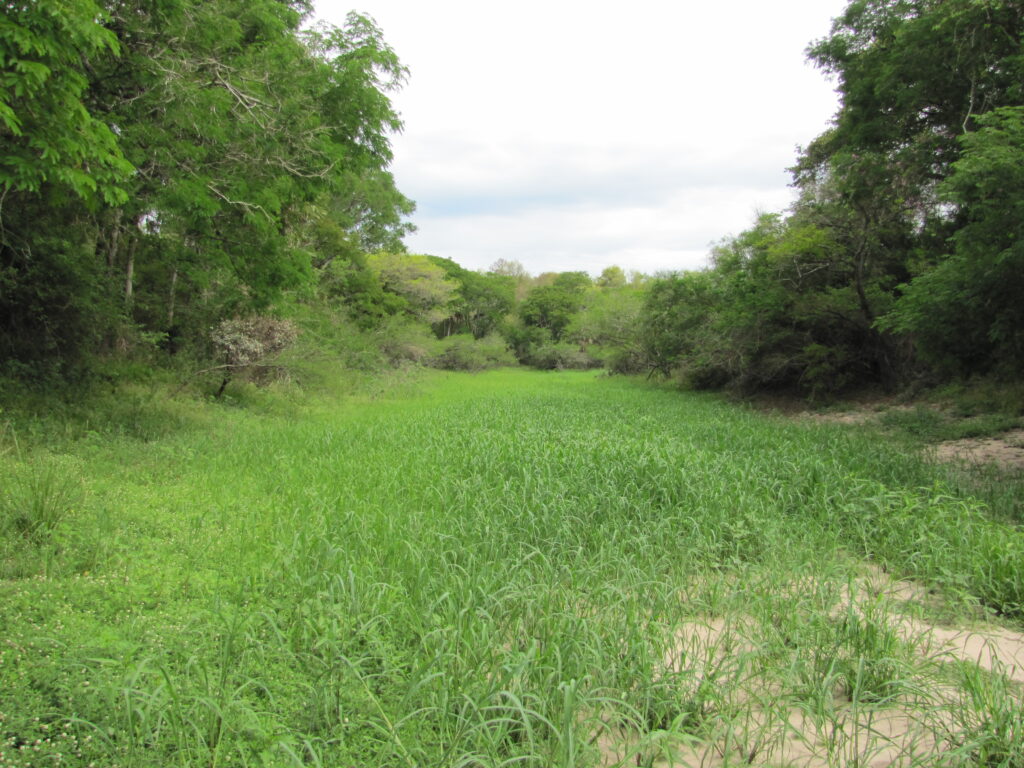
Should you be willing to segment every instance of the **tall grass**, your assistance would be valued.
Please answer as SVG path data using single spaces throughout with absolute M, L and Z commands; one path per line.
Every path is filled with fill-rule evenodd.
M 234 407 L 199 404 L 163 434 L 78 435 L 7 462 L 19 472 L 70 453 L 82 499 L 59 520 L 62 544 L 43 576 L 1 581 L 0 765 L 245 766 L 536 766 L 785 763 L 807 752 L 826 765 L 847 765 L 887 756 L 904 765 L 1001 759 L 1021 766 L 1013 713 L 1020 700 L 1005 671 L 961 673 L 963 665 L 899 630 L 905 606 L 869 576 L 913 577 L 956 610 L 975 605 L 1018 622 L 1022 614 L 1022 533 L 944 485 L 939 471 L 892 446 L 835 429 L 774 421 L 711 399 L 588 374 L 501 371 L 477 376 L 435 374 L 421 381 L 419 394 L 300 398 L 293 389 L 243 394 Z M 898 738 L 877 725 L 897 716 L 915 724 Z

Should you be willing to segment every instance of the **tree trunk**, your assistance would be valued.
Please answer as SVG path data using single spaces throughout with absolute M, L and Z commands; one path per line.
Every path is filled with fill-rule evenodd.
M 126 309 L 130 311 L 133 300 L 133 285 L 134 263 L 136 240 L 134 239 L 129 247 L 125 275 L 125 285 L 124 292 Z
M 108 272 L 112 274 L 115 272 L 118 253 L 121 225 L 122 209 L 116 209 L 113 216 L 113 221 L 110 227 L 105 257 Z
M 168 331 L 169 333 L 174 324 L 175 302 L 175 293 L 178 271 L 176 267 L 175 267 L 172 272 L 169 291 L 167 325 Z

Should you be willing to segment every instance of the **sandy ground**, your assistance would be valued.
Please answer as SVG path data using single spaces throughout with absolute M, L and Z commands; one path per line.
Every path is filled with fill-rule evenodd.
M 797 704 L 780 696 L 753 673 L 744 672 L 758 656 L 757 626 L 746 616 L 697 618 L 678 628 L 675 647 L 664 660 L 667 673 L 687 667 L 702 679 L 712 668 L 743 679 L 733 688 L 724 679 L 717 681 L 729 689 L 730 711 L 722 716 L 711 710 L 699 737 L 683 738 L 653 731 L 644 738 L 612 726 L 596 740 L 606 768 L 632 766 L 659 768 L 723 768 L 730 765 L 785 766 L 792 768 L 828 768 L 851 765 L 872 768 L 895 766 L 933 765 L 949 747 L 944 737 L 965 728 L 964 693 L 937 678 L 925 705 L 912 694 L 881 703 L 859 703 L 841 695 Z M 883 599 L 896 610 L 886 612 L 897 635 L 911 645 L 922 658 L 941 667 L 950 664 L 967 663 L 1010 680 L 1019 693 L 1024 681 L 1024 634 L 994 625 L 979 625 L 967 628 L 941 626 L 899 611 L 898 606 L 926 603 L 932 598 L 924 587 L 909 581 L 897 581 L 880 571 L 868 567 L 864 577 L 843 591 L 835 615 L 859 609 L 859 601 Z
M 935 457 L 941 461 L 957 461 L 973 464 L 994 464 L 1004 469 L 1013 470 L 1024 470 L 1024 429 L 1018 429 L 990 437 L 948 441 L 938 444 L 935 450 Z
M 988 464 L 1010 471 L 1024 470 L 1024 429 L 1015 429 L 998 435 L 941 442 L 934 446 L 932 454 L 936 460 L 974 465 Z M 878 419 L 880 406 L 888 410 L 909 410 L 914 406 L 867 404 L 845 411 L 824 413 L 802 410 L 793 413 L 798 418 L 818 422 L 857 425 L 870 423 Z

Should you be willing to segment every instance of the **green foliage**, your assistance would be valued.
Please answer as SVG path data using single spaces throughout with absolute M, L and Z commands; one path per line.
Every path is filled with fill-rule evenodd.
M 396 293 L 385 290 L 380 275 L 369 266 L 364 258 L 356 257 L 351 260 L 334 259 L 318 271 L 319 286 L 325 302 L 342 302 L 353 319 L 363 329 L 372 328 L 383 319 L 406 311 L 409 305 L 406 299 Z
M 48 185 L 55 193 L 69 192 L 83 199 L 119 203 L 127 200 L 121 185 L 133 170 L 120 151 L 114 131 L 87 107 L 90 66 L 119 52 L 118 38 L 102 25 L 106 17 L 101 7 L 91 0 L 64 0 L 54 3 L 6 3 L 0 22 L 0 191 L 5 195 L 9 190 L 38 192 Z
M 119 303 L 101 263 L 95 259 L 89 240 L 80 238 L 80 234 L 89 235 L 88 217 L 81 209 L 71 208 L 55 211 L 42 200 L 28 197 L 23 193 L 11 193 L 3 206 L 3 226 L 0 230 L 0 310 L 4 319 L 0 326 L 0 375 L 19 378 L 36 386 L 54 386 L 60 382 L 81 382 L 91 366 L 93 357 L 115 333 L 121 318 Z
M 515 302 L 516 278 L 496 273 L 482 273 L 463 268 L 450 259 L 431 256 L 430 260 L 445 270 L 448 278 L 458 286 L 449 304 L 450 315 L 435 325 L 435 330 L 440 337 L 467 332 L 480 339 L 496 331 L 506 316 L 512 311 Z
M 573 295 L 582 295 L 594 284 L 590 277 L 586 272 L 578 271 L 560 273 L 556 276 L 551 284 L 554 287 Z
M 532 349 L 526 361 L 530 366 L 542 370 L 586 370 L 603 367 L 603 361 L 594 357 L 587 350 L 580 348 L 577 344 L 552 342 L 541 344 Z
M 584 287 L 577 273 L 566 273 L 569 277 L 560 285 L 542 285 L 531 290 L 527 296 L 520 304 L 517 311 L 520 319 L 527 326 L 547 331 L 555 342 L 559 342 L 582 303 L 581 295 Z
M 389 364 L 399 366 L 410 364 L 427 363 L 431 358 L 437 345 L 437 340 L 428 325 L 406 316 L 396 315 L 383 321 L 373 329 L 371 336 Z
M 621 267 L 614 265 L 604 269 L 599 277 L 594 284 L 600 288 L 608 288 L 615 289 L 624 287 L 626 284 L 626 276 Z
M 426 323 L 437 323 L 448 315 L 449 305 L 457 288 L 456 283 L 448 278 L 444 269 L 431 261 L 430 257 L 422 255 L 399 253 L 378 252 L 370 256 L 367 261 L 369 268 L 377 275 L 384 290 L 396 295 L 405 302 L 406 310 L 410 315 Z
M 430 364 L 435 367 L 448 370 L 475 372 L 503 366 L 515 365 L 517 361 L 504 339 L 496 334 L 479 339 L 466 335 L 456 335 L 445 338 L 439 345 L 441 351 L 432 358 Z
M 835 126 L 808 146 L 794 171 L 804 194 L 796 215 L 817 209 L 847 252 L 858 305 L 870 328 L 863 338 L 875 371 L 892 380 L 908 377 L 907 355 L 889 334 L 898 333 L 913 341 L 922 359 L 947 376 L 1000 369 L 1009 374 L 1019 369 L 1015 276 L 1021 271 L 1010 266 L 1001 275 L 987 265 L 1004 261 L 1012 242 L 1007 235 L 1020 217 L 1010 213 L 1014 203 L 1014 146 L 1020 144 L 1018 108 L 1023 94 L 1019 41 L 1024 30 L 1024 18 L 1016 4 L 999 0 L 981 3 L 969 1 L 888 3 L 854 0 L 834 23 L 831 35 L 811 46 L 810 59 L 837 77 L 842 100 Z M 893 289 L 898 282 L 911 283 L 895 305 Z M 948 240 L 952 239 L 956 251 L 949 256 Z
M 895 308 L 884 320 L 888 328 L 913 335 L 924 357 L 940 368 L 960 375 L 991 372 L 1015 378 L 1024 372 L 1024 310 L 1019 299 L 1024 289 L 1024 229 L 1021 216 L 1024 198 L 1024 107 L 1000 109 L 977 118 L 979 129 L 962 137 L 963 153 L 941 189 L 948 200 L 962 211 L 964 222 L 952 238 L 953 252 L 939 261 L 934 268 L 915 278 L 906 288 Z M 937 320 L 941 318 L 955 318 L 955 322 Z
M 12 319 L 0 333 L 7 376 L 85 369 L 99 355 L 133 353 L 139 339 L 164 337 L 167 351 L 190 350 L 201 355 L 208 329 L 227 317 L 263 313 L 288 290 L 312 292 L 325 267 L 337 263 L 326 292 L 352 302 L 352 312 L 368 326 L 399 311 L 424 311 L 412 297 L 388 291 L 367 268 L 364 253 L 379 248 L 399 250 L 413 204 L 397 191 L 387 167 L 391 159 L 389 134 L 402 126 L 386 92 L 402 84 L 406 72 L 371 20 L 352 13 L 343 28 L 301 26 L 309 9 L 304 3 L 174 0 L 110 4 L 105 15 L 94 3 L 74 1 L 40 6 L 30 3 L 10 9 L 0 24 L 1 62 L 8 86 L 2 104 L 4 155 L 24 168 L 0 174 L 5 189 L 0 264 L 0 313 Z M 84 207 L 68 191 L 86 199 Z
M 534 350 L 540 346 L 551 343 L 552 339 L 550 332 L 545 328 L 525 324 L 520 318 L 514 317 L 502 324 L 500 332 L 507 342 L 509 347 L 520 362 L 526 362 Z
M 700 388 L 735 387 L 744 390 L 767 388 L 791 388 L 817 398 L 829 397 L 854 383 L 878 379 L 870 317 L 864 311 L 857 292 L 849 282 L 854 271 L 830 230 L 803 211 L 786 220 L 776 215 L 762 215 L 752 228 L 716 246 L 713 266 L 705 272 L 663 276 L 648 286 L 640 318 L 644 348 L 649 367 L 666 375 L 676 371 L 687 384 Z
M 648 366 L 667 375 L 673 370 L 691 385 L 742 389 L 793 388 L 822 401 L 865 383 L 893 389 L 922 374 L 922 362 L 943 376 L 996 372 L 1009 378 L 1023 371 L 1020 302 L 1020 213 L 1022 156 L 1020 39 L 1024 29 L 1024 17 L 1013 2 L 957 0 L 942 3 L 851 0 L 827 37 L 810 47 L 809 58 L 837 78 L 841 102 L 834 125 L 805 149 L 793 171 L 800 196 L 788 218 L 762 214 L 750 229 L 718 245 L 706 277 L 666 276 L 651 287 L 642 317 Z
M 621 270 L 616 267 L 606 269 L 603 275 L 611 274 L 613 278 L 599 282 L 585 294 L 583 305 L 568 327 L 566 335 L 587 349 L 588 352 L 605 360 L 609 370 L 620 373 L 637 373 L 644 369 L 642 333 L 639 322 L 644 299 L 644 290 L 639 286 L 626 284 Z

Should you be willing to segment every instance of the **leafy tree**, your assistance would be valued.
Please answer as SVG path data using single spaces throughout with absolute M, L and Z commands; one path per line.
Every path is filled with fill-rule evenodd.
M 977 118 L 979 129 L 962 137 L 963 152 L 941 190 L 944 198 L 960 209 L 964 222 L 952 238 L 953 251 L 933 268 L 913 280 L 884 322 L 887 327 L 912 335 L 927 359 L 949 373 L 964 374 L 993 370 L 1008 375 L 1024 374 L 1024 309 L 1020 300 L 1024 292 L 1024 107 L 1007 107 Z
M 831 258 L 833 275 L 829 298 L 832 311 L 845 319 L 846 340 L 824 343 L 824 348 L 846 347 L 846 361 L 858 360 L 856 379 L 894 383 L 909 371 L 906 346 L 890 332 L 914 330 L 922 351 L 935 363 L 936 334 L 923 326 L 950 328 L 949 336 L 956 336 L 946 310 L 912 290 L 901 300 L 902 310 L 884 320 L 895 302 L 895 285 L 918 276 L 913 282 L 951 306 L 964 272 L 946 258 L 950 238 L 964 246 L 960 232 L 974 205 L 945 182 L 953 174 L 966 179 L 959 168 L 962 153 L 973 145 L 970 137 L 988 124 L 986 115 L 1005 106 L 1020 104 L 1024 95 L 1024 64 L 1019 43 L 1024 33 L 1024 7 L 1005 0 L 900 0 L 852 0 L 834 24 L 831 35 L 810 47 L 810 58 L 837 78 L 841 104 L 834 126 L 808 146 L 794 170 L 802 195 L 794 216 L 829 232 L 838 249 Z M 964 345 L 978 351 L 964 370 L 981 365 L 981 346 L 965 339 L 977 336 L 977 328 L 965 331 Z M 936 313 L 925 320 L 925 307 Z M 936 277 L 927 277 L 938 264 Z
M 488 271 L 494 274 L 520 279 L 528 278 L 529 274 L 523 265 L 518 261 L 499 258 L 490 267 Z
M 531 280 L 529 273 L 521 263 L 514 260 L 498 259 L 488 268 L 488 274 L 510 278 L 514 281 L 514 297 L 516 302 L 521 301 L 529 291 Z
M 12 190 L 39 192 L 48 184 L 56 192 L 66 191 L 85 199 L 97 199 L 112 203 L 124 202 L 126 193 L 119 187 L 133 169 L 120 150 L 114 132 L 91 112 L 87 103 L 88 70 L 99 61 L 116 55 L 119 49 L 117 38 L 99 22 L 106 18 L 102 9 L 90 0 L 64 0 L 60 2 L 5 3 L 4 13 L 0 18 L 0 156 L 0 193 Z
M 581 306 L 581 295 L 560 286 L 552 284 L 538 287 L 531 290 L 518 309 L 518 316 L 526 326 L 544 329 L 549 333 L 552 340 L 556 342 L 560 341 L 566 329 Z
M 691 384 L 704 387 L 733 386 L 744 390 L 782 387 L 801 390 L 813 396 L 828 396 L 848 385 L 879 378 L 871 339 L 877 333 L 863 311 L 854 273 L 858 267 L 836 221 L 815 219 L 824 215 L 818 208 L 807 207 L 787 219 L 771 213 L 760 216 L 752 228 L 719 244 L 713 251 L 713 267 L 703 272 L 661 277 L 650 284 L 640 322 L 649 367 L 664 374 L 677 371 Z M 887 293 L 875 285 L 881 279 L 873 275 L 864 293 L 872 303 Z
M 716 354 L 722 349 L 711 336 L 714 311 L 720 300 L 717 294 L 715 275 L 709 271 L 664 274 L 653 280 L 647 291 L 640 317 L 640 333 L 646 365 L 650 370 L 668 376 L 698 351 Z
M 448 316 L 449 306 L 457 289 L 457 284 L 448 278 L 446 271 L 431 260 L 430 256 L 411 254 L 380 252 L 370 256 L 367 263 L 378 276 L 384 290 L 401 297 L 406 303 L 408 313 L 427 323 L 437 323 Z
M 619 272 L 611 272 L 612 278 L 602 285 L 600 281 L 585 294 L 583 305 L 567 329 L 567 335 L 585 348 L 594 349 L 607 360 L 608 367 L 617 372 L 636 372 L 645 368 L 642 338 L 638 327 L 644 299 L 644 291 L 640 286 L 626 285 L 624 275 L 618 267 L 605 269 L 603 276 L 608 275 L 610 269 Z
M 564 272 L 557 274 L 551 284 L 556 288 L 563 290 L 572 295 L 580 296 L 586 293 L 587 289 L 593 285 L 593 282 L 588 274 L 582 271 L 575 271 L 571 272 Z
M 431 261 L 441 267 L 458 286 L 450 305 L 451 315 L 440 323 L 436 329 L 439 336 L 444 337 L 467 331 L 479 340 L 496 331 L 504 318 L 514 308 L 515 278 L 495 273 L 481 273 L 463 268 L 450 259 L 430 256 Z
M 627 281 L 626 276 L 621 267 L 614 265 L 604 269 L 595 283 L 599 288 L 620 288 L 626 285 Z
M 370 248 L 398 249 L 413 205 L 396 190 L 387 166 L 391 159 L 388 135 L 402 126 L 386 92 L 402 83 L 406 72 L 371 20 L 351 14 L 344 28 L 302 28 L 309 3 L 272 0 L 135 0 L 108 3 L 104 11 L 84 0 L 27 4 L 9 8 L 0 24 L 3 60 L 14 98 L 4 97 L 0 113 L 4 155 L 23 165 L 35 157 L 32 169 L 6 173 L 2 236 L 0 314 L 49 355 L 69 359 L 82 351 L 128 347 L 136 329 L 204 337 L 207 329 L 223 317 L 264 308 L 286 289 L 309 289 L 320 270 L 335 262 L 344 263 L 349 294 L 399 300 L 376 283 L 361 257 Z M 49 286 L 73 286 L 84 313 L 69 313 L 52 298 Z M 31 341 L 19 346 L 13 336 L 0 340 L 15 357 L 25 361 Z M 81 143 L 59 153 L 55 149 L 64 139 Z M 89 335 L 67 324 L 89 324 Z M 49 146 L 47 155 L 30 153 Z
M 1024 95 L 1019 42 L 1024 32 L 1024 8 L 1009 0 L 852 0 L 834 23 L 831 35 L 809 48 L 810 59 L 837 78 L 841 104 L 834 128 L 815 141 L 803 158 L 811 167 L 838 154 L 849 153 L 850 162 L 866 151 L 880 154 L 891 175 L 877 179 L 878 187 L 898 176 L 909 192 L 924 193 L 930 181 L 944 177 L 959 153 L 956 137 L 972 128 L 976 116 L 1003 105 L 1019 103 Z

